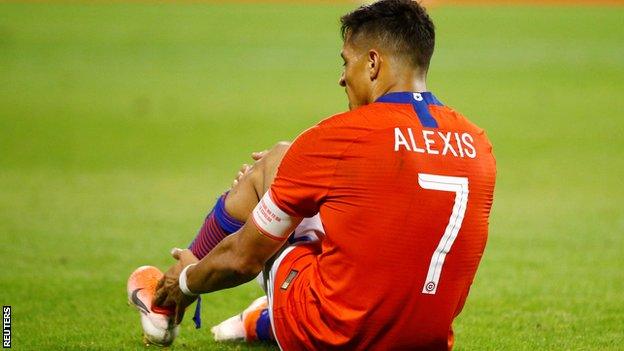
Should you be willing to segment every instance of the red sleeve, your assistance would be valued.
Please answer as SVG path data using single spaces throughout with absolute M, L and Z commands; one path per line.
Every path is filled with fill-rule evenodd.
M 281 162 L 275 179 L 271 187 L 271 192 L 276 205 L 282 210 L 292 216 L 301 217 L 311 217 L 318 213 L 320 206 L 327 194 L 332 183 L 335 169 L 340 157 L 341 138 L 332 136 L 333 129 L 316 125 L 302 133 L 292 144 Z

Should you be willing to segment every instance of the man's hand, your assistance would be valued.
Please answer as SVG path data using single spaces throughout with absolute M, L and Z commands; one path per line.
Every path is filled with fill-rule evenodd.
M 236 177 L 233 182 L 231 188 L 233 188 L 239 183 L 242 178 L 251 168 L 251 166 L 247 164 L 243 164 L 238 172 Z
M 199 261 L 189 249 L 183 250 L 174 247 L 171 254 L 178 262 L 171 267 L 169 269 L 158 283 L 154 301 L 155 306 L 171 307 L 175 308 L 175 325 L 180 324 L 183 318 L 186 307 L 190 305 L 196 298 L 184 295 L 180 289 L 178 283 L 180 272 L 187 266 Z
M 264 151 L 254 152 L 253 152 L 251 156 L 254 161 L 257 161 L 264 157 L 268 152 L 268 150 L 262 150 Z
M 231 188 L 233 188 L 239 183 L 242 178 L 251 168 L 251 166 L 247 164 L 243 164 L 238 172 L 236 177 L 233 181 Z M 254 161 L 258 161 L 264 157 L 268 152 L 268 150 L 262 150 L 264 151 L 254 152 L 250 155 Z

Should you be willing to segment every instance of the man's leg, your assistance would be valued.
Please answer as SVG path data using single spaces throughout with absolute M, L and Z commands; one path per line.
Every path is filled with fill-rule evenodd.
M 280 142 L 264 153 L 262 157 L 255 162 L 248 170 L 239 176 L 235 182 L 225 203 L 226 209 L 232 216 L 242 221 L 246 221 L 260 199 L 269 188 L 273 181 L 276 175 L 278 167 L 290 144 L 287 142 Z
M 202 259 L 228 235 L 237 231 L 246 221 L 261 198 L 268 189 L 276 175 L 278 167 L 290 144 L 286 142 L 280 142 L 269 150 L 255 154 L 255 163 L 251 166 L 243 165 L 232 185 L 231 189 L 222 195 L 206 218 L 198 233 L 189 248 L 197 258 Z M 265 332 L 271 330 L 267 308 L 266 297 L 257 300 L 239 316 L 229 319 L 222 324 L 220 337 L 214 327 L 215 339 L 230 340 L 244 338 L 248 340 L 272 340 L 272 335 Z M 199 311 L 199 300 L 194 317 L 195 325 L 200 326 Z M 245 333 L 245 326 L 254 333 Z M 243 320 L 247 322 L 243 325 Z
M 189 248 L 197 258 L 203 258 L 228 235 L 236 231 L 243 225 L 262 196 L 267 191 L 277 172 L 277 167 L 287 150 L 290 144 L 282 142 L 275 145 L 272 149 L 261 153 L 263 157 L 255 156 L 256 161 L 252 167 L 245 166 L 239 173 L 231 189 L 219 198 Z M 129 302 L 139 310 L 146 343 L 153 343 L 163 345 L 168 345 L 172 343 L 178 332 L 179 327 L 172 323 L 169 310 L 152 305 L 153 296 L 156 285 L 163 275 L 158 268 L 151 266 L 143 266 L 132 273 L 128 281 L 127 289 Z M 266 304 L 266 296 L 257 300 L 248 310 L 258 317 L 252 320 L 261 328 L 256 330 L 259 336 L 265 335 L 266 331 L 270 330 L 270 323 L 262 323 L 269 320 L 266 312 L 256 310 Z M 200 324 L 199 316 L 200 300 L 198 300 L 194 319 L 198 328 Z M 176 264 L 169 269 L 179 271 L 183 269 Z M 244 327 L 241 325 L 243 339 L 245 336 Z
M 225 199 L 225 209 L 228 214 L 240 222 L 245 222 L 259 201 L 269 188 L 275 178 L 278 167 L 289 146 L 289 143 L 278 143 L 253 165 L 248 169 L 243 166 L 230 191 Z M 252 302 L 250 306 L 241 313 L 226 320 L 211 329 L 217 341 L 239 340 L 244 339 L 248 341 L 275 341 L 270 320 L 269 302 L 264 295 Z M 322 225 L 319 216 L 311 218 L 306 218 L 296 229 L 291 239 L 298 241 L 318 241 L 323 232 Z M 266 289 L 266 280 L 258 282 Z M 268 269 L 272 266 L 268 263 Z M 265 274 L 266 279 L 269 274 Z
M 281 141 L 268 151 L 250 167 L 244 165 L 239 172 L 231 189 L 220 197 L 212 210 L 207 216 L 197 235 L 190 246 L 190 249 L 197 258 L 201 259 L 206 255 L 222 240 L 228 235 L 238 230 L 245 222 L 261 198 L 268 189 L 276 175 L 277 168 L 288 148 L 289 144 Z

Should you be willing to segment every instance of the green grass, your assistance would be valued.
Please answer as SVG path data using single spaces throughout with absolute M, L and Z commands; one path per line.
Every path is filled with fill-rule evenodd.
M 137 313 L 125 306 L 125 281 L 132 269 L 143 264 L 169 266 L 168 249 L 189 243 L 210 205 L 251 151 L 262 149 L 281 139 L 292 139 L 298 132 L 329 115 L 344 110 L 347 101 L 336 83 L 340 72 L 338 18 L 349 7 L 321 5 L 162 5 L 134 4 L 95 5 L 0 4 L 0 303 L 13 305 L 14 349 L 142 349 Z M 617 350 L 624 344 L 624 213 L 619 202 L 624 198 L 624 98 L 624 8 L 546 7 L 442 7 L 431 11 L 438 27 L 438 45 L 429 85 L 443 101 L 461 111 L 487 130 L 495 146 L 499 172 L 488 247 L 464 312 L 456 321 L 457 350 Z M 206 327 L 196 332 L 187 320 L 174 349 L 248 349 L 244 344 L 215 345 L 207 328 L 239 311 L 261 292 L 253 283 L 242 287 L 206 296 L 203 310 Z

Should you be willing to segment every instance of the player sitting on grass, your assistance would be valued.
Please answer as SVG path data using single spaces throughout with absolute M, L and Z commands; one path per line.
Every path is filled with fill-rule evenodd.
M 170 309 L 173 318 L 169 331 L 182 320 L 185 308 L 201 294 L 236 286 L 253 279 L 264 269 L 267 299 L 256 301 L 240 315 L 215 328 L 219 338 L 274 339 L 284 350 L 375 350 L 404 349 L 449 350 L 453 345 L 452 321 L 462 310 L 485 246 L 495 179 L 495 164 L 491 145 L 483 131 L 457 112 L 445 106 L 426 89 L 425 79 L 434 46 L 434 26 L 423 7 L 409 0 L 384 0 L 358 9 L 342 17 L 344 71 L 339 84 L 346 88 L 350 111 L 328 118 L 301 134 L 290 146 L 280 143 L 242 173 L 230 192 L 221 198 L 189 250 L 174 250 L 177 262 L 160 281 L 153 301 L 149 295 L 143 299 L 148 315 L 153 305 Z M 321 240 L 289 242 L 292 232 L 324 232 Z M 301 227 L 303 220 L 320 214 L 321 224 L 310 218 L 311 226 Z

